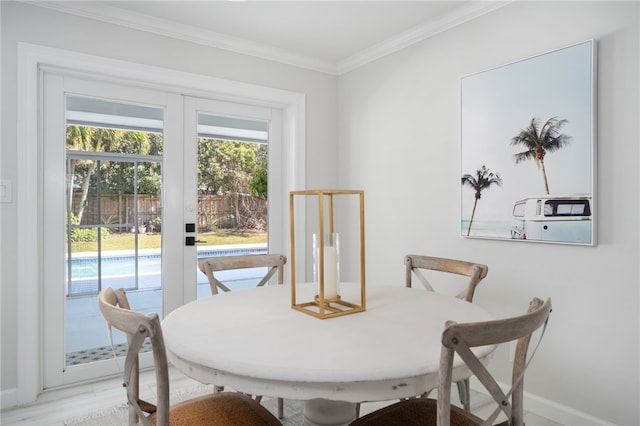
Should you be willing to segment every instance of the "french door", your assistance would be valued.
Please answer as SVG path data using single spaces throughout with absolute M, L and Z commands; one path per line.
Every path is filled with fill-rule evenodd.
M 268 222 L 269 250 L 283 251 L 284 195 L 280 163 L 283 156 L 281 140 L 281 110 L 187 96 L 174 92 L 141 88 L 124 82 L 107 82 L 51 71 L 43 73 L 43 219 L 44 239 L 43 357 L 44 389 L 119 373 L 124 362 L 115 358 L 113 352 L 124 349 L 124 337 L 116 331 L 108 332 L 97 308 L 97 293 L 106 286 L 127 288 L 133 307 L 144 312 L 157 312 L 162 316 L 179 306 L 198 297 L 198 273 L 197 269 L 199 217 L 199 195 L 204 189 L 198 173 L 203 138 L 228 140 L 268 145 L 269 218 Z M 114 246 L 116 238 L 124 243 Z M 142 359 L 143 365 L 151 359 Z

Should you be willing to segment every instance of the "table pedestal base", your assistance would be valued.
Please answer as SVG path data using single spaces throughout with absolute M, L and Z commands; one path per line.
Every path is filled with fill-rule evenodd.
M 314 399 L 305 401 L 304 406 L 304 426 L 346 426 L 356 418 L 356 404 L 348 402 L 322 399 Z

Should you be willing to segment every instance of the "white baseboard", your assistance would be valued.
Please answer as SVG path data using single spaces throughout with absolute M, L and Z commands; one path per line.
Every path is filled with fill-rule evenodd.
M 615 426 L 615 424 L 605 420 L 592 416 L 588 414 L 529 393 L 525 391 L 525 400 L 524 402 L 525 410 L 533 412 L 541 416 L 563 425 L 601 426 Z
M 525 390 L 524 399 L 524 403 L 525 411 L 531 412 L 535 414 L 563 425 L 600 426 L 616 426 L 614 423 L 601 419 L 580 411 L 527 392 Z M 485 388 L 473 377 L 470 382 L 471 389 L 485 395 L 489 398 L 491 398 Z M 505 392 L 511 387 L 502 383 L 498 383 Z
M 13 389 L 8 389 L 0 391 L 0 409 L 4 409 L 17 406 L 18 404 L 17 392 L 17 388 L 11 388 Z

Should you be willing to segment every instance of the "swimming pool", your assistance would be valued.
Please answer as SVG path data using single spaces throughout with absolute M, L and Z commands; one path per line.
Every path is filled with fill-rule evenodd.
M 141 290 L 146 289 L 151 290 L 161 288 L 161 254 L 159 250 L 140 251 L 137 257 L 137 281 L 136 277 L 136 257 L 131 253 L 111 253 L 103 254 L 99 262 L 96 254 L 82 254 L 71 259 L 70 266 L 70 277 L 66 274 L 67 296 L 75 296 L 93 294 L 99 292 L 101 288 L 109 287 Z M 266 243 L 257 245 L 227 246 L 210 246 L 199 249 L 197 255 L 198 259 L 210 257 L 257 254 L 267 253 Z M 206 276 L 198 270 L 197 283 L 202 284 L 208 283 Z M 247 280 L 251 278 L 245 274 L 238 279 Z M 101 276 L 99 281 L 99 265 Z

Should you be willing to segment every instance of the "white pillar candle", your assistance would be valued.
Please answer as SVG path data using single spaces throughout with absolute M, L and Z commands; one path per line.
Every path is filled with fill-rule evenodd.
M 324 246 L 324 298 L 327 299 L 336 298 L 338 294 L 337 253 L 335 246 Z
M 319 241 L 317 234 L 313 233 L 313 255 L 314 267 L 313 269 L 314 281 L 317 285 L 318 296 L 320 293 L 320 255 L 323 254 L 323 274 L 324 290 L 323 297 L 326 299 L 334 299 L 338 297 L 340 293 L 339 284 L 339 233 L 334 233 L 332 239 L 325 238 L 324 242 L 329 243 L 330 241 L 333 245 L 325 245 L 323 251 L 319 246 Z

